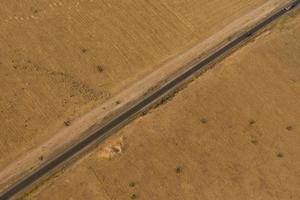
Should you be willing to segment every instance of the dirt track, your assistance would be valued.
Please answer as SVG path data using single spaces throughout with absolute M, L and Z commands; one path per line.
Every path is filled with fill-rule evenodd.
M 171 101 L 124 128 L 118 135 L 72 167 L 59 177 L 47 183 L 29 196 L 30 199 L 47 199 L 51 193 L 51 199 L 96 199 L 100 197 L 104 199 L 128 199 L 135 195 L 140 199 L 253 199 L 300 199 L 299 154 L 299 133 L 300 115 L 299 111 L 300 103 L 300 71 L 299 54 L 300 16 L 299 11 L 280 21 L 277 25 L 250 44 L 241 49 L 200 77 L 181 92 Z M 112 146 L 123 149 L 120 154 L 109 151 Z

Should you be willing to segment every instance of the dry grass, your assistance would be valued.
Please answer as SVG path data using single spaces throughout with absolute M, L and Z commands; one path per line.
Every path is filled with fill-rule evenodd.
M 30 199 L 68 199 L 72 198 L 83 199 L 127 199 L 136 193 L 139 199 L 275 199 L 300 199 L 299 166 L 300 146 L 299 148 L 300 106 L 300 62 L 299 58 L 300 46 L 300 17 L 298 9 L 297 14 L 280 21 L 268 34 L 261 37 L 239 50 L 193 82 L 184 90 L 175 96 L 172 101 L 159 107 L 125 127 L 119 134 L 126 137 L 128 147 L 123 154 L 110 160 L 102 160 L 98 158 L 99 150 L 95 151 L 72 167 L 58 178 L 49 182 L 46 187 L 38 189 L 29 196 Z M 91 165 L 101 179 L 101 186 L 88 169 Z M 132 188 L 127 185 L 132 179 L 139 183 L 136 187 Z M 209 121 L 205 124 L 200 120 L 204 115 Z M 293 129 L 287 130 L 289 125 L 293 123 Z
M 55 133 L 69 125 L 68 121 L 72 121 L 87 112 L 98 106 L 117 93 L 149 72 L 154 70 L 158 64 L 196 43 L 205 39 L 235 19 L 261 4 L 263 0 L 250 1 L 232 0 L 220 3 L 216 0 L 197 1 L 193 0 L 185 1 L 166 0 L 162 1 L 124 1 L 114 0 L 109 2 L 99 1 L 41 1 L 29 0 L 24 3 L 14 0 L 3 0 L 0 6 L 0 39 L 0 121 L 0 169 L 17 157 L 52 137 Z

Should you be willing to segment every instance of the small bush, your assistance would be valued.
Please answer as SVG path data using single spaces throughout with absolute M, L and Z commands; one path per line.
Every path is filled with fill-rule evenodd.
M 178 168 L 177 166 L 175 170 L 176 172 L 178 174 L 182 172 L 182 168 L 178 166 Z
M 70 126 L 71 124 L 72 123 L 68 120 L 69 121 L 64 121 L 65 126 Z
M 256 121 L 252 119 L 252 120 L 249 121 L 249 124 L 252 125 L 256 123 Z
M 203 118 L 200 120 L 202 124 L 206 124 L 208 120 L 205 118 Z

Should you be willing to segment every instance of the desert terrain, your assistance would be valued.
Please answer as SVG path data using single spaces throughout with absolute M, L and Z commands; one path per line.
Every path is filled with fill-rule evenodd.
M 299 9 L 278 21 L 258 37 L 219 63 L 192 82 L 183 90 L 179 92 L 169 101 L 128 125 L 89 154 L 71 166 L 50 179 L 23 198 L 26 199 L 127 199 L 232 199 L 300 199 L 300 145 L 300 62 L 299 58 L 300 46 L 300 13 Z M 173 4 L 182 10 L 187 7 Z M 190 17 L 190 23 L 197 19 Z
M 198 1 L 194 0 L 182 1 L 165 0 L 152 2 L 144 0 L 106 1 L 81 0 L 75 1 L 45 1 L 29 0 L 22 2 L 15 0 L 3 0 L 0 7 L 0 79 L 1 83 L 0 92 L 0 171 L 10 163 L 47 140 L 61 130 L 70 126 L 75 119 L 102 104 L 122 90 L 157 68 L 161 63 L 196 43 L 205 39 L 232 21 L 264 3 L 264 0 L 233 0 L 220 2 L 216 0 L 208 0 Z

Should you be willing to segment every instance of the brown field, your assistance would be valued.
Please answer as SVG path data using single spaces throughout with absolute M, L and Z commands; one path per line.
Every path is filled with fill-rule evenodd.
M 157 68 L 158 64 L 170 58 L 180 52 L 205 39 L 234 20 L 263 4 L 264 0 L 232 0 L 220 3 L 216 0 L 196 0 L 180 1 L 168 0 L 151 2 L 144 0 L 128 0 L 124 1 L 114 0 L 108 2 L 88 0 L 72 1 L 45 1 L 29 0 L 22 2 L 15 0 L 3 0 L 0 7 L 0 94 L 0 170 L 4 168 L 8 163 L 51 138 L 54 134 L 70 125 L 78 117 L 98 106 L 128 86 Z
M 124 128 L 115 136 L 55 178 L 49 180 L 24 199 L 161 199 L 278 199 L 300 199 L 300 133 L 300 36 L 300 9 L 277 22 L 274 26 L 256 39 L 233 54 L 194 81 L 167 103 L 153 110 L 147 115 L 139 118 Z

